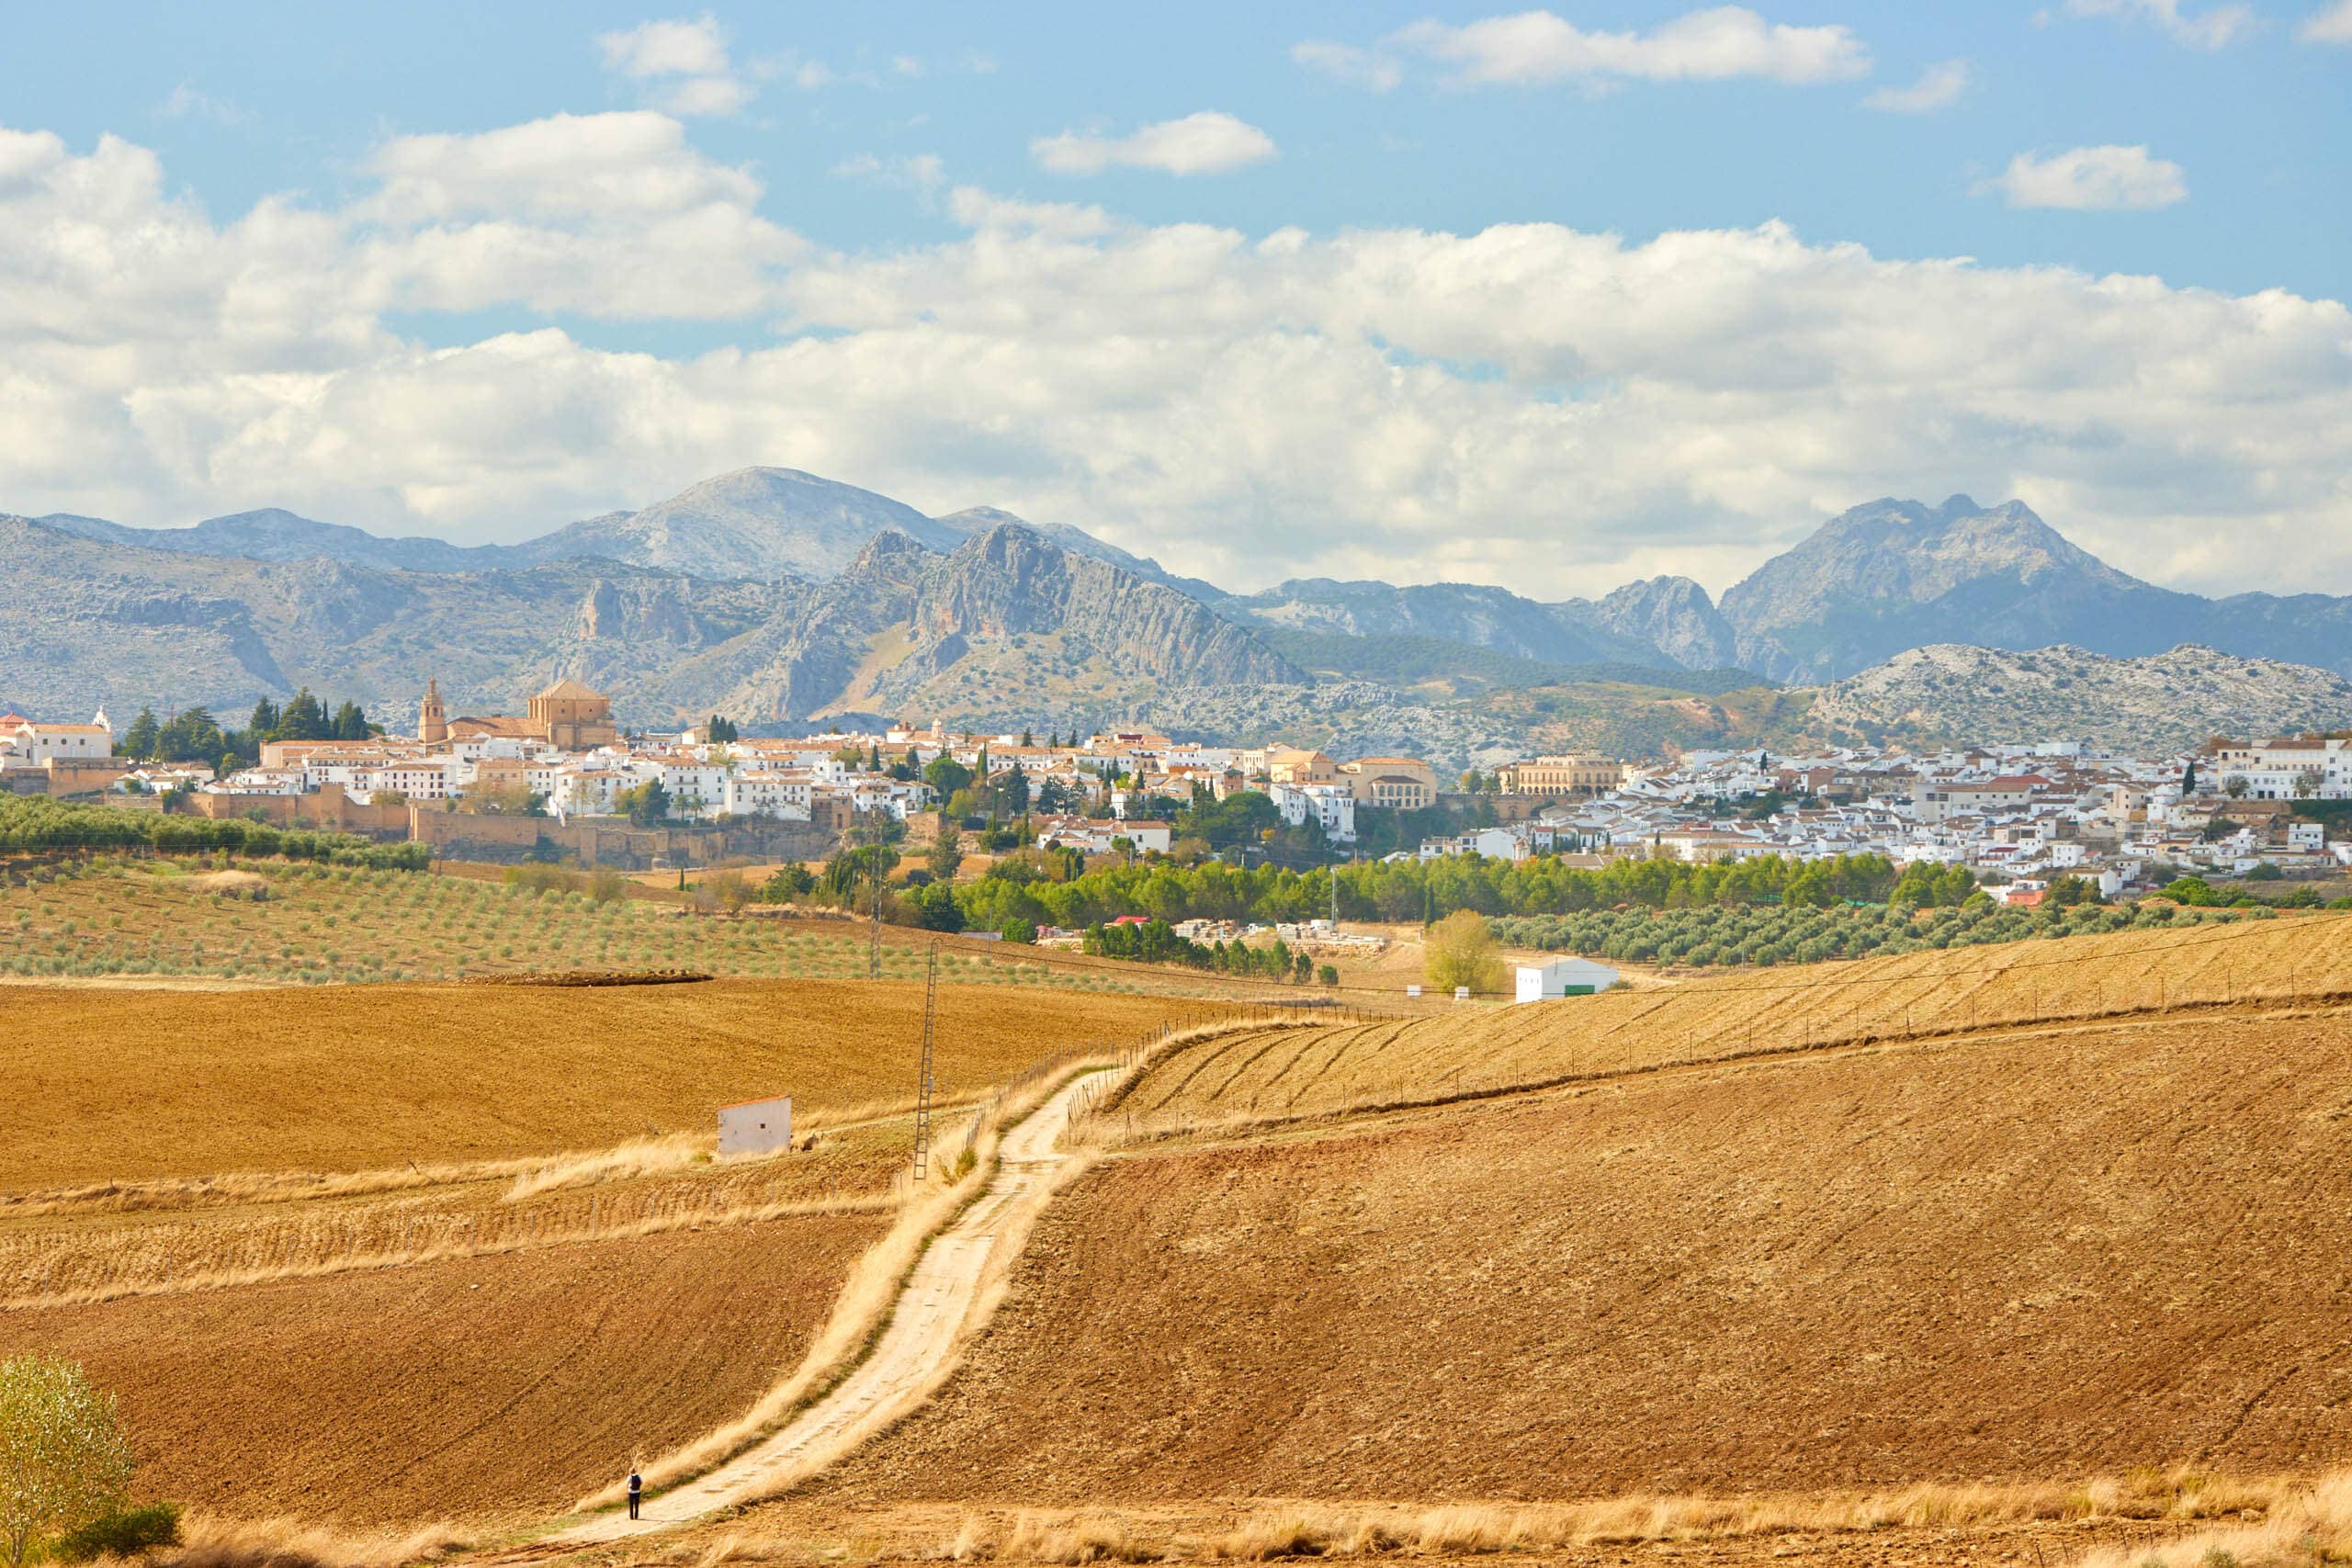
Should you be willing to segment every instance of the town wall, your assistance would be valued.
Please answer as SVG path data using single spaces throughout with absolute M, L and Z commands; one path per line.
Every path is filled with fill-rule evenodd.
M 190 793 L 180 799 L 178 809 L 184 814 L 216 819 L 238 818 L 261 821 L 274 826 L 338 831 L 395 839 L 408 836 L 411 808 L 405 804 L 362 802 L 352 800 L 342 784 L 327 782 L 314 793 L 297 795 Z
M 549 853 L 582 865 L 630 870 L 662 869 L 682 863 L 701 867 L 735 861 L 808 860 L 828 857 L 839 844 L 839 833 L 808 822 L 748 818 L 723 824 L 639 828 L 620 818 L 555 818 L 467 814 L 417 804 L 406 808 L 410 839 L 428 846 L 435 858 L 514 863 Z

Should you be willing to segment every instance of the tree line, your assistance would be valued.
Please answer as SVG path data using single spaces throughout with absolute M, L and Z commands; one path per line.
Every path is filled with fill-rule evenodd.
M 332 710 L 305 686 L 281 705 L 265 697 L 257 701 L 243 729 L 224 728 L 204 705 L 183 708 L 159 722 L 152 707 L 146 707 L 115 738 L 116 755 L 144 761 L 204 762 L 221 773 L 257 763 L 262 744 L 277 740 L 366 740 L 385 733 L 382 726 L 370 723 L 357 704 L 347 699 Z
M 428 847 L 416 843 L 379 844 L 356 835 L 279 827 L 239 818 L 212 818 L 62 802 L 44 796 L 0 795 L 0 852 L 109 848 L 143 848 L 172 854 L 217 852 L 251 857 L 271 856 L 383 870 L 423 870 L 430 863 Z

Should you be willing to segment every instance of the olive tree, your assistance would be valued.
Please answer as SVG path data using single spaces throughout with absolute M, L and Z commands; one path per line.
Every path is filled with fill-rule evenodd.
M 115 1397 L 92 1386 L 76 1362 L 27 1353 L 0 1359 L 0 1544 L 10 1568 L 21 1568 L 36 1545 L 107 1516 L 121 1506 L 134 1464 L 119 1429 Z

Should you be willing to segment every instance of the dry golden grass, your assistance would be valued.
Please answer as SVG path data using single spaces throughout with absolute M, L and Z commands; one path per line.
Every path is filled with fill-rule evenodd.
M 1959 1529 L 2020 1523 L 2240 1517 L 2264 1521 L 2193 1536 L 2156 1556 L 2165 1568 L 2199 1568 L 2211 1544 L 2248 1543 L 2233 1550 L 2246 1568 L 2290 1562 L 2274 1549 L 2284 1542 L 2340 1541 L 2352 1535 L 2352 1478 L 2334 1478 L 2316 1487 L 2282 1477 L 2222 1482 L 2182 1467 L 2072 1483 L 1921 1484 L 1889 1491 L 1711 1495 L 1640 1494 L 1570 1503 L 1328 1504 L 1284 1502 L 1245 1506 L 1221 1527 L 1204 1530 L 1165 1508 L 1020 1509 L 1011 1516 L 968 1511 L 942 1555 L 958 1561 L 1080 1564 L 1095 1562 L 1232 1561 L 1408 1554 L 1443 1558 L 1657 1542 L 1720 1542 L 1757 1537 L 1863 1535 L 1894 1529 Z M 2147 1554 L 2117 1552 L 2086 1559 L 2081 1568 L 2147 1568 Z M 732 1537 L 738 1554 L 757 1553 L 758 1537 Z
M 2278 1005 L 2352 996 L 2352 920 L 2332 914 L 2169 931 L 2122 932 L 1750 973 L 1534 1005 L 1466 1007 L 1448 1018 L 1325 1022 L 1292 1020 L 1258 1027 L 1230 1022 L 1164 1046 L 1125 1092 L 1102 1102 L 1096 1121 L 1139 1134 L 1452 1100 L 1694 1062 L 2200 1007 Z
M 392 985 L 217 994 L 12 989 L 0 1011 L 0 1080 L 9 1084 L 8 1137 L 0 1140 L 0 1191 L 33 1192 L 52 1205 L 68 1190 L 175 1181 L 184 1196 L 196 1179 L 267 1171 L 335 1173 L 531 1158 L 711 1129 L 717 1105 L 786 1092 L 803 1118 L 905 1096 L 911 1089 L 924 992 L 921 983 L 813 980 L 585 989 Z M 945 1098 L 970 1100 L 1056 1046 L 1084 1042 L 1114 1048 L 1159 1027 L 1170 1012 L 1162 999 L 961 986 L 941 990 L 937 1083 Z M 262 1183 L 306 1190 L 312 1179 L 271 1175 Z M 126 1208 L 157 1197 L 153 1190 L 123 1199 Z
M 2076 1568 L 2308 1568 L 2312 1565 L 2340 1563 L 2352 1558 L 2352 1472 L 2336 1471 L 2309 1485 L 2264 1499 L 2259 1521 L 2221 1527 L 2151 1543 L 2125 1551 L 2108 1547 L 2080 1555 Z
M 401 1568 L 438 1560 L 470 1549 L 475 1542 L 469 1533 L 445 1523 L 375 1532 L 338 1530 L 288 1518 L 238 1519 L 195 1514 L 184 1518 L 179 1546 L 152 1555 L 147 1561 L 157 1568 Z

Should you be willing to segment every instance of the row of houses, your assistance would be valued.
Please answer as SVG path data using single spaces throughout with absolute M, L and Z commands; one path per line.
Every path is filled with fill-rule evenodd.
M 1691 863 L 1770 856 L 1807 859 L 1871 852 L 1896 862 L 1962 865 L 2028 900 L 2055 876 L 2082 876 L 2111 896 L 2162 869 L 2232 877 L 2268 863 L 2287 874 L 2317 874 L 2352 862 L 2352 842 L 2330 842 L 2324 823 L 2295 817 L 2294 798 L 2352 798 L 2352 760 L 2343 740 L 2291 739 L 2254 744 L 2221 740 L 2191 753 L 2139 758 L 2065 741 L 1924 754 L 1849 747 L 1825 755 L 1774 758 L 1766 752 L 1690 753 L 1670 764 L 1629 769 L 1619 785 L 1589 799 L 1548 805 L 1525 820 L 1425 841 L 1423 858 L 1469 852 L 1516 862 L 1536 855 L 1668 855 Z

